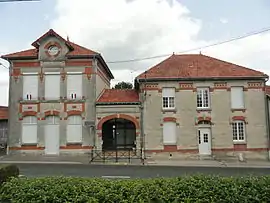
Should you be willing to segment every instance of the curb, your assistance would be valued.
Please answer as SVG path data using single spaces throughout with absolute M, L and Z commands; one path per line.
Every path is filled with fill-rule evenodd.
M 58 161 L 60 162 L 46 161 L 0 161 L 0 164 L 58 164 L 62 165 L 60 164 L 75 165 L 81 165 L 84 163 L 78 162 L 64 162 Z

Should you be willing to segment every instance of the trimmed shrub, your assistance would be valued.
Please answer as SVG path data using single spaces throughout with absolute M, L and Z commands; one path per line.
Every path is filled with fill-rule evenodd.
M 270 202 L 270 176 L 264 177 L 241 177 L 232 178 L 213 176 L 186 176 L 188 177 L 172 178 L 146 179 L 126 180 L 87 179 L 85 178 L 59 177 L 31 178 L 14 178 L 4 184 L 0 190 L 0 200 L 8 200 L 12 202 L 32 202 L 39 203 L 43 202 L 52 203 L 65 203 L 69 202 L 80 203 L 96 203 L 100 202 L 113 203 L 160 203 L 201 202 L 206 203 L 210 202 L 217 203 L 238 203 Z
M 12 164 L 10 165 L 0 165 L 0 184 L 6 181 L 10 178 L 13 177 L 17 177 L 19 174 L 19 169 L 16 165 L 12 165 Z

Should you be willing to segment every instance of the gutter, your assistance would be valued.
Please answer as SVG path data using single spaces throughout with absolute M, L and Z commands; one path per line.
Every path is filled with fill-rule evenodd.
M 149 82 L 169 81 L 180 81 L 178 82 L 185 81 L 217 81 L 224 80 L 228 81 L 239 80 L 256 80 L 254 79 L 261 80 L 267 80 L 268 82 L 268 76 L 256 76 L 254 77 L 221 77 L 203 78 L 197 77 L 177 78 L 146 78 L 148 79 L 141 78 L 137 78 L 137 82 L 139 83 L 140 81 Z

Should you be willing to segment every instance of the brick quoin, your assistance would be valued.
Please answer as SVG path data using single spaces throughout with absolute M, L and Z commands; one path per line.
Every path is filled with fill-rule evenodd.
M 133 122 L 137 130 L 138 129 L 139 129 L 140 126 L 139 123 L 136 118 L 129 115 L 123 114 L 112 114 L 114 115 L 107 116 L 101 119 L 98 124 L 97 129 L 98 130 L 102 130 L 102 127 L 103 123 L 104 123 L 109 120 L 116 118 L 120 118 L 128 120 Z

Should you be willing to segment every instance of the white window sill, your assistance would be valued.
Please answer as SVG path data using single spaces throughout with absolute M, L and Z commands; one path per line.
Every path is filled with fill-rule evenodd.
M 203 107 L 197 107 L 197 111 L 210 111 L 213 110 L 209 107 L 201 108 Z
M 162 108 L 162 111 L 176 111 L 176 108 Z
M 240 144 L 247 144 L 246 141 L 235 141 L 237 140 L 233 141 L 234 146 L 235 145 Z

